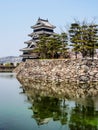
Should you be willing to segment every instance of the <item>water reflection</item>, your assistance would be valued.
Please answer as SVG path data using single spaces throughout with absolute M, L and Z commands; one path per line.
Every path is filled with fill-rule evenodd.
M 83 99 L 82 99 L 66 100 L 66 98 L 63 98 L 56 95 L 56 96 L 51 95 L 47 96 L 44 91 L 42 96 L 42 91 L 40 96 L 40 91 L 37 90 L 29 86 L 27 87 L 23 87 L 23 93 L 25 93 L 27 95 L 29 103 L 30 101 L 32 105 L 30 109 L 32 110 L 32 118 L 36 120 L 37 125 L 42 125 L 47 124 L 52 121 L 57 123 L 59 122 L 61 126 L 66 126 L 67 130 L 98 130 L 98 101 L 97 99 L 98 97 L 91 97 Z
M 40 95 L 47 96 L 47 95 L 50 96 L 60 97 L 68 99 L 78 98 L 82 98 L 96 96 L 98 95 L 98 82 L 86 83 L 78 83 L 78 84 L 75 82 L 68 83 L 64 82 L 53 82 L 41 81 L 41 80 L 34 82 L 36 81 L 32 81 L 34 80 L 30 78 L 29 80 L 29 78 L 17 77 L 19 81 L 25 88 L 31 90 L 29 89 L 34 89 L 35 92 L 39 94 L 40 91 Z
M 0 80 L 1 78 L 8 79 L 15 78 L 17 76 L 13 73 L 0 73 Z
M 36 99 L 35 99 L 31 108 L 33 111 L 33 116 L 32 116 L 36 121 L 38 125 L 44 124 L 49 122 L 50 119 L 51 121 L 52 117 L 54 121 L 59 120 L 59 116 L 61 115 L 60 105 L 60 101 L 57 99 L 53 97 L 54 98 L 44 97 L 40 97 Z
M 82 105 L 83 104 L 76 103 L 75 107 L 73 108 L 71 113 L 70 122 L 69 126 L 71 130 L 98 130 L 98 111 L 95 111 L 94 105 L 94 101 L 92 99 L 88 99 L 86 100 L 87 102 L 86 106 Z

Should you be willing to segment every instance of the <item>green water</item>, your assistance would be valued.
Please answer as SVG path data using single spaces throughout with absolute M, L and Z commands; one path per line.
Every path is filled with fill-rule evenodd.
M 34 90 L 32 94 L 32 90 L 28 90 L 24 91 L 21 84 L 19 83 L 13 74 L 9 73 L 0 73 L 0 130 L 98 130 L 98 97 L 94 98 L 95 99 L 90 98 L 86 99 L 80 99 L 76 101 L 72 100 L 68 101 L 70 100 L 59 99 L 55 97 L 48 97 L 48 95 L 44 97 L 37 94 L 34 95 Z

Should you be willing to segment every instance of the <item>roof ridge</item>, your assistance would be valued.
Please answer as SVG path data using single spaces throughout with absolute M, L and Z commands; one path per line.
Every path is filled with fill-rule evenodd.
M 48 22 L 48 19 L 43 19 L 39 17 L 38 20 L 39 21 L 43 21 Z

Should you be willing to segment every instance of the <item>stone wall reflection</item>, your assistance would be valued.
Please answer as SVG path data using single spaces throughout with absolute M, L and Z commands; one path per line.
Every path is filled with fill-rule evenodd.
M 28 101 L 31 102 L 31 106 L 30 110 L 32 110 L 32 118 L 35 119 L 37 124 L 39 125 L 43 125 L 49 123 L 49 121 L 57 122 L 59 121 L 61 125 L 66 125 L 68 126 L 70 130 L 98 130 L 98 102 L 98 97 L 92 97 L 88 96 L 84 98 L 71 98 L 71 96 L 63 92 L 64 93 L 59 93 L 50 89 L 47 86 L 40 83 L 39 84 L 33 83 L 35 84 L 25 82 L 25 83 L 22 87 L 23 91 L 27 96 Z M 54 86 L 58 88 L 59 84 L 58 84 Z M 70 97 L 70 100 L 67 99 L 67 96 Z M 44 86 L 41 86 L 42 85 Z M 70 88 L 70 85 L 69 86 Z M 45 88 L 47 89 L 44 89 Z
M 76 84 L 75 82 L 70 83 L 62 82 L 48 82 L 40 81 L 40 80 L 36 82 L 35 82 L 28 78 L 24 78 L 20 79 L 18 77 L 19 82 L 27 89 L 32 89 L 33 91 L 33 88 L 35 92 L 39 94 L 44 96 L 47 95 L 51 95 L 59 97 L 64 97 L 68 99 L 71 98 L 81 98 L 90 97 L 97 96 L 98 94 L 98 84 L 97 82 L 93 82 L 89 84 L 85 83 Z

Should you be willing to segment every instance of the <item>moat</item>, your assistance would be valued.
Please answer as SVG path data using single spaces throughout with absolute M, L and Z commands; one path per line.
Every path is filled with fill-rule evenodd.
M 0 130 L 98 130 L 98 96 L 94 97 L 83 98 L 79 99 L 66 99 L 64 96 L 60 97 L 56 94 L 52 93 L 52 91 L 48 94 L 44 91 L 42 92 L 37 89 L 34 89 L 30 87 L 31 84 L 26 87 L 19 83 L 20 82 L 16 79 L 15 74 L 11 73 L 0 73 L 0 84 L 1 82 L 0 89 L 0 104 L 1 102 L 0 109 Z

